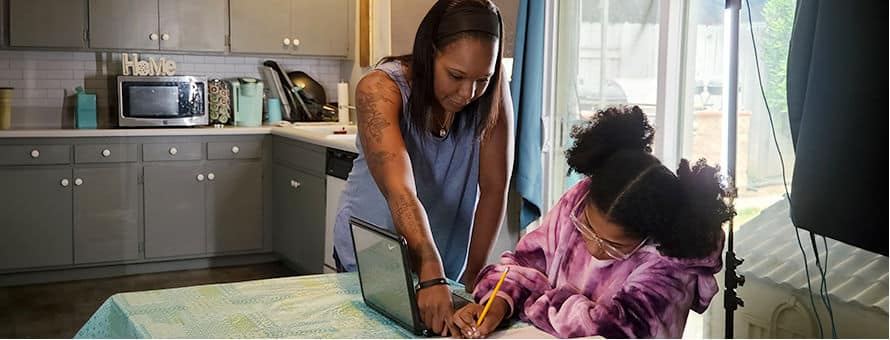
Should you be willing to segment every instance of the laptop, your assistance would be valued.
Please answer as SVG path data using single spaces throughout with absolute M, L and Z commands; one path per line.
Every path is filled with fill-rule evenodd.
M 351 217 L 349 221 L 352 235 L 361 290 L 364 301 L 370 307 L 417 335 L 431 336 L 433 332 L 422 323 L 416 300 L 415 283 L 406 240 L 402 236 L 355 217 Z M 452 292 L 452 301 L 456 310 L 472 302 Z

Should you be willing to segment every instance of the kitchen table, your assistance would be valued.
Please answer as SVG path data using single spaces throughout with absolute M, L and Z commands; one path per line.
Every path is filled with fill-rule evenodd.
M 371 309 L 363 301 L 356 272 L 292 277 L 116 294 L 106 300 L 75 336 L 75 338 L 333 338 L 410 338 L 415 336 L 391 320 Z M 458 284 L 452 284 L 452 289 L 465 297 L 469 297 Z M 517 321 L 514 327 L 522 327 L 528 325 Z

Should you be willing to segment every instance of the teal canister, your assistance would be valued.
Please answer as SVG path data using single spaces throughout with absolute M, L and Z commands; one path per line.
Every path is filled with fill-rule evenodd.
M 82 87 L 77 87 L 75 90 L 76 94 L 75 125 L 77 129 L 97 129 L 97 124 L 96 99 L 96 94 L 87 94 Z

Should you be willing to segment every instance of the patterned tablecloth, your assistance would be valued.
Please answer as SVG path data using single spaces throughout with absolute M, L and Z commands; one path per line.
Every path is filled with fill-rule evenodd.
M 356 273 L 342 273 L 282 278 L 116 294 L 107 299 L 78 332 L 74 338 L 277 338 L 281 337 L 300 338 L 411 338 L 413 334 L 369 307 L 363 301 Z M 455 285 L 455 291 L 463 292 L 463 288 Z

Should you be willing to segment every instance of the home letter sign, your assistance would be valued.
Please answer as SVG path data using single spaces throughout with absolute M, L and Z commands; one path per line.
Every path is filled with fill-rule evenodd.
M 134 53 L 122 53 L 121 55 L 122 69 L 123 75 L 148 76 L 171 76 L 175 75 L 176 67 L 176 63 L 172 60 L 167 60 L 161 56 L 157 61 L 150 56 L 147 61 L 138 59 L 138 54 Z

